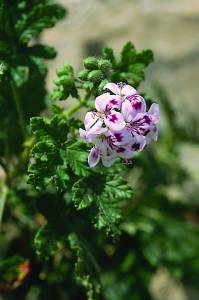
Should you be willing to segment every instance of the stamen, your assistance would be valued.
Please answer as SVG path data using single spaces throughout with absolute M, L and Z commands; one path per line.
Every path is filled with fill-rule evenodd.
M 121 82 L 117 84 L 120 89 L 121 90 L 126 84 L 122 82 Z

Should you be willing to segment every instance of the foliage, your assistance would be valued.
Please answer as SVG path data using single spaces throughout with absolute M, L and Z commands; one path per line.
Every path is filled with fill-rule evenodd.
M 45 84 L 45 80 L 47 72 L 47 68 L 43 59 L 53 59 L 56 55 L 56 51 L 51 47 L 44 45 L 38 44 L 32 39 L 38 37 L 40 33 L 46 28 L 52 27 L 60 19 L 64 16 L 65 12 L 63 8 L 49 0 L 35 1 L 1 0 L 0 5 L 0 62 L 7 67 L 1 79 L 0 92 L 0 153 L 9 155 L 22 150 L 21 146 L 27 134 L 27 125 L 31 116 L 37 115 L 46 107 L 45 100 L 46 93 Z
M 144 79 L 144 70 L 154 58 L 150 49 L 138 52 L 130 41 L 124 46 L 118 59 L 114 54 L 112 48 L 104 48 L 101 57 L 89 57 L 83 60 L 83 69 L 76 75 L 72 67 L 67 63 L 58 69 L 52 93 L 48 95 L 45 88 L 45 81 L 47 70 L 44 60 L 54 58 L 56 53 L 51 47 L 38 44 L 34 41 L 44 29 L 54 26 L 56 22 L 64 16 L 64 9 L 50 0 L 10 1 L 2 0 L 0 4 L 0 144 L 0 162 L 2 169 L 0 189 L 0 221 L 2 218 L 0 241 L 0 288 L 3 292 L 3 299 L 33 299 L 37 300 L 94 299 L 119 300 L 125 299 L 142 300 L 150 300 L 149 284 L 155 272 L 163 265 L 167 268 L 172 276 L 177 278 L 187 285 L 197 285 L 199 270 L 198 250 L 199 246 L 197 240 L 198 228 L 192 203 L 192 197 L 186 190 L 186 183 L 191 181 L 194 186 L 192 177 L 182 165 L 180 158 L 180 148 L 183 143 L 198 143 L 199 138 L 196 130 L 187 130 L 187 126 L 180 124 L 164 90 L 158 86 L 154 87 L 165 118 L 165 126 L 161 133 L 157 147 L 149 147 L 145 153 L 135 157 L 132 165 L 123 165 L 120 160 L 112 167 L 107 169 L 101 165 L 90 170 L 87 161 L 89 145 L 79 140 L 79 128 L 83 125 L 80 120 L 73 118 L 73 114 L 83 107 L 88 110 L 93 107 L 95 97 L 101 94 L 106 83 L 123 81 L 137 88 Z M 75 104 L 65 109 L 59 104 L 71 97 L 75 99 Z M 176 185 L 180 191 L 178 198 L 174 201 L 170 192 Z M 190 118 L 189 128 L 196 128 L 197 121 Z M 43 117 L 44 110 L 50 111 L 50 117 Z M 145 95 L 148 106 L 151 99 Z

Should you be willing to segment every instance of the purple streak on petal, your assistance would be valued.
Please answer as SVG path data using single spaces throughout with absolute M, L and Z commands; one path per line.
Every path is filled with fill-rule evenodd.
M 110 114 L 106 117 L 108 118 L 110 122 L 116 123 L 118 120 L 117 116 L 115 116 L 117 115 L 113 113 L 111 114 Z
M 145 113 L 138 113 L 135 118 L 130 122 L 130 128 L 133 134 L 134 133 L 140 135 L 146 135 L 151 131 L 152 127 L 152 123 L 150 117 Z
M 132 148 L 133 151 L 138 151 L 140 148 L 140 144 L 138 143 L 134 143 L 131 148 Z
M 118 131 L 122 130 L 125 126 L 125 124 L 122 114 L 113 110 L 110 113 L 105 115 L 104 122 L 108 128 L 112 129 L 110 130 Z
M 121 142 L 123 140 L 124 136 L 123 137 L 122 133 L 115 133 L 114 135 L 117 142 Z
M 146 104 L 144 98 L 140 96 L 140 95 L 136 93 L 137 94 L 132 94 L 126 97 L 126 98 L 131 104 L 133 111 L 132 116 L 135 117 L 137 113 L 141 113 L 142 111 L 142 113 L 146 112 Z
M 126 149 L 123 147 L 118 147 L 116 151 L 118 153 L 124 153 Z
M 88 163 L 91 168 L 95 167 L 98 163 L 100 159 L 100 151 L 97 147 L 93 147 L 90 151 L 90 153 L 88 157 Z
M 105 108 L 106 110 L 106 105 L 107 105 L 109 101 L 110 103 L 110 97 L 112 97 L 109 93 L 105 93 L 99 96 L 95 99 L 95 106 L 98 112 L 104 112 Z

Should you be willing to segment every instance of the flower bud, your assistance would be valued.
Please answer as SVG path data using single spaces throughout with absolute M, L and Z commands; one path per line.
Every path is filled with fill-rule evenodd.
M 60 80 L 61 79 L 57 78 L 53 80 L 53 83 L 58 86 L 61 84 L 60 81 Z
M 109 73 L 111 71 L 112 65 L 110 61 L 105 59 L 100 59 L 98 62 L 98 68 L 105 74 Z
M 94 70 L 90 72 L 89 72 L 88 76 L 88 80 L 92 81 L 94 83 L 100 82 L 103 78 L 103 73 L 99 70 Z
M 93 70 L 97 68 L 98 64 L 98 62 L 96 58 L 94 57 L 89 57 L 85 59 L 84 59 L 83 63 L 85 68 L 89 70 Z
M 89 72 L 88 70 L 83 70 L 78 73 L 78 78 L 82 80 L 86 80 Z
M 69 64 L 63 64 L 65 65 L 56 70 L 57 75 L 60 76 L 69 74 L 73 74 L 73 69 L 71 65 Z
M 60 77 L 60 83 L 64 85 L 64 86 L 68 86 L 68 87 L 73 85 L 73 77 L 72 76 L 64 75 Z

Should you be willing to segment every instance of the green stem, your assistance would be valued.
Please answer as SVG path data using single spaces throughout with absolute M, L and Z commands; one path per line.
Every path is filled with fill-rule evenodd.
M 5 205 L 6 199 L 8 193 L 8 189 L 5 185 L 1 185 L 0 188 L 0 226 L 1 226 L 3 214 Z
M 72 115 L 82 107 L 85 105 L 89 98 L 91 94 L 91 92 L 88 92 L 83 98 L 79 100 L 79 102 L 75 104 L 68 109 L 66 109 L 68 110 L 64 112 L 65 116 L 70 117 Z
M 17 87 L 16 87 L 14 82 L 12 80 L 10 84 L 11 86 L 13 97 L 13 98 L 15 105 L 19 121 L 19 123 L 24 139 L 26 138 L 26 122 L 24 116 L 23 110 L 20 99 L 17 89 Z

